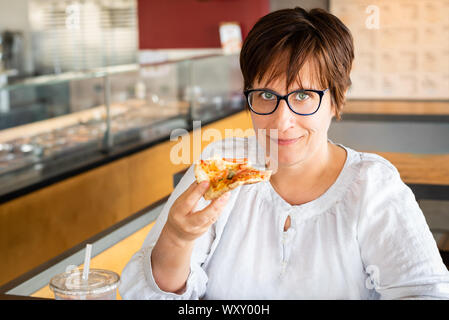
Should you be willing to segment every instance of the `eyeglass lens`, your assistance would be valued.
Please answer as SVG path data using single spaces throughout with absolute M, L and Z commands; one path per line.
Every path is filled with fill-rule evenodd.
M 304 90 L 291 93 L 288 97 L 288 102 L 291 108 L 297 113 L 303 114 L 307 114 L 314 113 L 319 106 L 320 102 L 320 95 L 316 92 Z M 271 113 L 276 107 L 277 103 L 277 96 L 270 92 L 262 90 L 257 90 L 249 93 L 248 98 L 248 102 L 253 110 L 258 113 L 265 114 Z

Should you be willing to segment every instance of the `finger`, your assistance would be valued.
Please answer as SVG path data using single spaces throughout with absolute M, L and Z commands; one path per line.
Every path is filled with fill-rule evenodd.
M 200 184 L 195 180 L 178 198 L 182 203 L 198 186 Z
M 213 223 L 217 220 L 224 208 L 228 201 L 230 197 L 230 192 L 227 192 L 218 198 L 213 200 L 208 206 L 201 210 L 192 214 L 192 223 L 199 225 L 209 225 Z
M 198 184 L 197 180 L 193 181 L 189 187 L 178 197 L 178 199 L 182 199 L 186 198 L 186 196 L 192 192 Z
M 190 188 L 184 193 L 185 198 L 183 199 L 182 204 L 184 206 L 184 211 L 189 212 L 193 210 L 200 199 L 202 197 L 209 187 L 209 181 L 202 181 L 202 182 L 198 184 L 197 182 L 192 188 L 191 190 Z

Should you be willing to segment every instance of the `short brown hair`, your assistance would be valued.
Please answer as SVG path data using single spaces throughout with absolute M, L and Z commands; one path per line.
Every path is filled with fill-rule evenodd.
M 272 12 L 258 20 L 249 33 L 244 42 L 240 55 L 240 65 L 244 80 L 244 90 L 250 89 L 255 80 L 260 81 L 268 73 L 269 81 L 273 80 L 282 75 L 286 75 L 286 88 L 290 87 L 296 79 L 300 81 L 299 72 L 306 61 L 310 61 L 314 71 L 312 75 L 313 81 L 324 89 L 329 87 L 331 95 L 331 102 L 336 110 L 336 118 L 340 120 L 342 108 L 345 102 L 345 92 L 351 86 L 350 73 L 354 56 L 353 38 L 348 28 L 335 16 L 322 9 L 313 9 L 308 12 L 302 8 L 297 7 L 293 9 L 284 9 Z

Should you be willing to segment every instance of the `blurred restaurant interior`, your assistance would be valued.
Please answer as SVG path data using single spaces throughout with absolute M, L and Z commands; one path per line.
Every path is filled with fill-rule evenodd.
M 94 243 L 91 266 L 121 272 L 131 255 L 139 249 L 160 208 L 189 165 L 169 162 L 170 149 L 178 142 L 171 134 L 180 128 L 193 139 L 195 121 L 201 121 L 202 128 L 214 128 L 224 133 L 226 129 L 247 129 L 253 127 L 244 100 L 238 48 L 228 49 L 221 27 L 227 23 L 238 28 L 243 40 L 257 20 L 271 11 L 298 6 L 308 9 L 319 7 L 328 10 L 342 20 L 352 32 L 355 45 L 355 57 L 351 78 L 352 82 L 341 121 L 334 120 L 329 131 L 329 139 L 357 150 L 376 153 L 386 158 L 397 167 L 404 182 L 413 190 L 445 262 L 449 266 L 449 0 L 206 0 L 0 0 L 0 292 L 22 296 L 53 297 L 47 285 L 51 276 L 64 270 L 65 265 L 82 265 L 83 250 L 87 243 Z M 211 142 L 201 140 L 201 149 Z

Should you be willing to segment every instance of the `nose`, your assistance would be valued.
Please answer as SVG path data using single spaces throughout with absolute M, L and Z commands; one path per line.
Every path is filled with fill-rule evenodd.
M 287 104 L 286 100 L 281 100 L 279 103 L 278 107 L 274 113 L 271 115 L 274 117 L 273 122 L 273 126 L 281 132 L 285 131 L 291 127 L 293 126 L 295 114 L 291 111 Z

